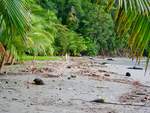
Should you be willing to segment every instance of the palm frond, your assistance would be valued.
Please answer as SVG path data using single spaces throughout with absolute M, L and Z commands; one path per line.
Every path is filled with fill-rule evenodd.
M 24 33 L 25 35 L 26 31 L 29 27 L 28 28 L 29 24 L 29 17 L 26 15 L 29 15 L 26 11 L 24 6 L 21 0 L 0 0 L 0 23 L 1 21 L 0 27 L 1 29 L 6 30 L 9 37 L 11 36 L 15 36 L 16 34 L 20 34 L 24 39 Z M 3 23 L 3 27 L 2 25 Z
M 118 34 L 123 36 L 128 33 L 130 35 L 129 38 L 129 47 L 131 51 L 131 57 L 137 59 L 137 61 L 140 61 L 140 59 L 143 55 L 144 50 L 147 46 L 147 45 L 150 40 L 150 17 L 149 19 L 150 11 L 150 4 L 149 0 L 109 0 L 108 8 L 106 9 L 111 9 L 110 6 L 115 8 L 117 9 L 112 11 L 114 11 L 116 15 L 114 17 L 116 24 L 116 30 Z

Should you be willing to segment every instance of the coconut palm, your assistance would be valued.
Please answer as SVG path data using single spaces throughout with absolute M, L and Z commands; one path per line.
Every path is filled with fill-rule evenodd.
M 111 11 L 116 23 L 116 30 L 119 35 L 126 35 L 127 33 L 130 35 L 129 40 L 129 46 L 131 50 L 131 56 L 134 57 L 136 56 L 138 60 L 139 60 L 143 53 L 145 47 L 147 47 L 150 37 L 150 26 L 150 20 L 149 16 L 150 12 L 150 4 L 149 0 L 108 0 L 108 4 L 107 11 L 111 10 Z M 0 49 L 2 46 L 2 50 L 5 50 L 1 52 L 2 58 L 1 66 L 3 65 L 5 60 L 5 56 L 7 55 L 7 51 L 9 51 L 14 54 L 19 53 L 16 51 L 23 51 L 24 45 L 23 45 L 25 41 L 26 40 L 26 32 L 29 28 L 29 20 L 28 16 L 29 14 L 27 13 L 21 0 L 0 0 Z M 46 32 L 51 30 L 48 25 L 46 28 L 49 28 L 43 31 L 43 27 L 37 26 L 36 27 L 35 29 L 30 30 L 32 31 L 27 36 L 32 37 L 36 37 L 38 36 L 41 40 L 40 36 L 45 37 L 44 39 L 47 40 L 47 37 L 51 37 L 49 33 Z M 37 39 L 38 38 L 34 38 L 32 42 L 42 42 L 44 41 L 36 41 Z M 34 3 L 36 1 L 32 0 L 30 0 L 26 2 L 30 1 Z M 39 13 L 36 9 L 35 13 Z M 38 32 L 37 29 L 36 28 L 40 29 L 39 30 Z M 95 0 L 98 1 L 102 1 L 100 0 Z M 33 51 L 37 51 L 35 50 L 30 50 Z M 98 3 L 100 2 L 95 2 Z M 39 33 L 34 33 L 37 32 Z M 18 44 L 17 46 L 15 45 Z M 150 53 L 149 56 L 150 58 Z
M 1 56 L 2 56 L 0 68 L 1 69 L 5 61 L 5 57 L 12 46 L 12 40 L 15 38 L 20 38 L 24 41 L 26 40 L 25 36 L 27 29 L 28 31 L 29 22 L 28 13 L 27 13 L 23 4 L 21 0 L 0 0 L 0 39 L 1 47 L 2 47 L 6 50 L 1 52 Z
M 140 58 L 142 57 L 144 50 L 147 46 L 149 41 L 150 41 L 150 5 L 150 1 L 148 0 L 108 0 L 108 5 L 107 10 L 109 10 L 113 8 L 112 13 L 113 11 L 113 16 L 115 12 L 115 14 L 114 18 L 116 23 L 116 30 L 119 35 L 124 35 L 127 33 L 129 33 L 130 37 L 129 38 L 129 47 L 131 51 L 131 56 L 132 58 L 136 57 L 138 62 L 139 60 L 140 62 Z M 149 56 L 147 57 L 150 57 L 150 52 L 149 50 Z

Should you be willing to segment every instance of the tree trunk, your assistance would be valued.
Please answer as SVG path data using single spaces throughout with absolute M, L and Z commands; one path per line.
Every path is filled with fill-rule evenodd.
M 7 63 L 11 63 L 12 56 L 11 53 L 7 53 L 8 55 L 6 63 L 7 61 Z
M 66 52 L 65 57 L 66 62 L 68 59 L 68 54 Z
M 11 63 L 10 61 L 11 65 L 13 65 L 15 61 L 14 55 L 11 59 Z
M 2 73 L 2 69 L 5 63 L 5 58 L 7 53 L 6 50 L 2 56 L 2 59 L 0 65 L 0 73 Z

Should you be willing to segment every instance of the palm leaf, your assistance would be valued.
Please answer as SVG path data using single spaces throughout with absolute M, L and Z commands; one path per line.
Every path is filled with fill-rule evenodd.
M 25 39 L 25 34 L 28 28 L 29 24 L 29 19 L 27 15 L 28 15 L 28 14 L 25 9 L 21 0 L 0 0 L 0 19 L 1 25 L 0 23 L 0 28 L 4 30 L 2 31 L 7 31 L 8 38 L 13 37 L 17 34 L 21 35 L 23 39 L 24 37 Z
M 129 38 L 129 44 L 128 42 L 131 51 L 130 54 L 132 58 L 136 58 L 138 62 L 143 55 L 144 50 L 147 46 L 147 45 L 150 40 L 150 17 L 149 19 L 150 11 L 150 4 L 149 0 L 109 0 L 107 9 L 111 9 L 111 7 L 115 7 L 116 8 L 115 13 L 116 14 L 114 18 L 116 23 L 116 32 L 121 36 L 123 36 L 128 33 L 130 35 Z M 148 64 L 147 62 L 146 67 Z M 149 61 L 149 60 L 150 59 L 146 60 Z

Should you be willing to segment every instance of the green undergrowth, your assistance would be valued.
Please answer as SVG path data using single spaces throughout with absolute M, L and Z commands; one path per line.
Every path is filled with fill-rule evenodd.
M 22 56 L 20 59 L 20 60 L 25 61 L 40 60 L 38 61 L 50 60 L 54 61 L 57 60 L 61 60 L 63 58 L 59 56 Z

